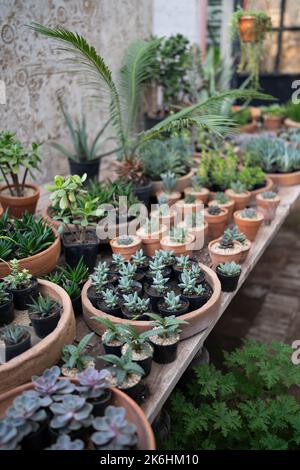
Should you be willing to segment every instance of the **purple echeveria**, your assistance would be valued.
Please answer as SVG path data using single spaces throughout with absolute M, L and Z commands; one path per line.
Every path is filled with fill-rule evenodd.
M 94 419 L 92 425 L 96 432 L 92 434 L 91 439 L 92 441 L 98 449 L 113 450 L 122 450 L 132 448 L 137 442 L 136 426 L 132 423 L 129 423 L 126 419 L 126 410 L 121 407 L 108 406 L 105 411 L 105 415 L 102 417 L 98 417 Z
M 80 384 L 77 386 L 77 390 L 81 396 L 88 398 L 98 398 L 102 396 L 109 387 L 108 379 L 111 375 L 108 370 L 104 369 L 100 371 L 97 370 L 93 367 L 89 367 L 82 372 L 77 375 L 77 378 Z
M 84 448 L 84 443 L 82 440 L 78 439 L 72 441 L 68 435 L 64 434 L 59 436 L 55 444 L 54 444 L 47 450 L 65 450 L 69 451 L 78 450 L 83 450 Z
M 71 394 L 75 390 L 75 386 L 70 380 L 66 379 L 59 379 L 61 372 L 59 366 L 54 366 L 46 370 L 45 370 L 41 376 L 33 376 L 32 381 L 35 391 L 42 397 L 46 396 L 50 397 L 54 400 L 61 400 L 62 396 L 67 394 Z
M 87 427 L 91 424 L 92 418 L 92 411 L 93 407 L 91 404 L 87 403 L 85 398 L 74 395 L 65 395 L 59 403 L 53 403 L 50 407 L 50 409 L 54 415 L 52 420 L 50 421 L 50 425 L 53 429 L 57 430 L 61 433 L 68 433 L 79 429 L 83 427 Z
M 7 419 L 2 419 L 0 422 L 0 450 L 18 450 L 18 445 L 21 440 L 23 436 L 22 434 L 18 433 L 18 431 L 16 427 L 13 422 L 11 422 Z

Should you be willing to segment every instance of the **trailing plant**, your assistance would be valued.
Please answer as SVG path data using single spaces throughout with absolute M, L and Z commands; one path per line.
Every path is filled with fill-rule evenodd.
M 241 266 L 235 262 L 233 261 L 229 262 L 227 262 L 219 264 L 217 269 L 218 269 L 219 272 L 226 276 L 238 276 L 241 272 Z
M 91 435 L 91 439 L 97 450 L 131 450 L 137 443 L 137 429 L 135 425 L 126 420 L 126 410 L 121 407 L 108 406 L 103 417 L 98 417 L 93 419 L 92 426 L 95 432 Z
M 132 361 L 132 353 L 130 349 L 126 349 L 128 350 L 120 357 L 114 355 L 108 354 L 99 357 L 104 361 L 112 365 L 109 370 L 114 378 L 118 387 L 122 387 L 122 386 L 130 376 L 135 375 L 141 377 L 144 375 L 144 371 L 141 366 L 136 363 Z
M 175 312 L 181 309 L 182 303 L 180 297 L 180 295 L 175 295 L 177 294 L 173 291 L 169 291 L 164 298 L 164 302 L 168 311 Z
M 5 326 L 0 329 L 0 339 L 4 342 L 6 346 L 10 346 L 15 345 L 21 342 L 24 338 L 27 332 L 27 331 L 23 326 L 11 324 Z
M 76 368 L 80 372 L 84 370 L 87 366 L 89 362 L 95 360 L 89 355 L 84 354 L 84 351 L 87 346 L 89 341 L 93 337 L 94 333 L 91 333 L 84 336 L 81 340 L 77 346 L 73 344 L 63 346 L 62 354 L 63 366 L 69 369 Z
M 73 395 L 65 395 L 59 403 L 53 403 L 49 406 L 53 416 L 50 422 L 50 427 L 61 434 L 67 434 L 80 429 L 89 427 L 92 422 L 92 415 L 93 405 L 87 402 L 85 397 Z
M 110 375 L 106 368 L 99 371 L 93 367 L 88 367 L 82 372 L 77 375 L 77 379 L 79 383 L 76 388 L 81 397 L 88 399 L 102 398 L 106 394 L 109 387 L 109 383 L 108 379 Z
M 32 299 L 32 301 L 28 306 L 28 313 L 31 315 L 35 315 L 41 318 L 46 318 L 48 317 L 55 312 L 60 305 L 57 301 L 46 295 L 44 296 L 40 293 L 39 293 L 36 299 Z

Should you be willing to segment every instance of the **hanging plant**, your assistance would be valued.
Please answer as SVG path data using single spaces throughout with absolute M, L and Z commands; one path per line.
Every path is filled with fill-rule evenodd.
M 250 74 L 252 87 L 259 88 L 259 78 L 260 66 L 263 50 L 263 46 L 266 35 L 271 29 L 272 25 L 270 17 L 264 11 L 256 11 L 239 9 L 232 15 L 231 28 L 234 36 L 238 35 L 240 42 L 241 53 L 239 66 L 238 67 L 238 72 L 246 72 Z

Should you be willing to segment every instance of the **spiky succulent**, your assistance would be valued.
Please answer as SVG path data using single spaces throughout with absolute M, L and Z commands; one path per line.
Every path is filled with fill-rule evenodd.
M 32 299 L 32 301 L 28 306 L 28 313 L 31 314 L 36 315 L 42 318 L 48 317 L 49 316 L 58 308 L 60 304 L 49 296 L 39 293 L 36 299 Z
M 169 291 L 164 298 L 164 302 L 168 311 L 175 312 L 181 309 L 182 304 L 181 300 L 180 295 L 175 295 L 177 294 L 173 291 Z
M 132 237 L 128 236 L 122 236 L 118 238 L 116 242 L 117 244 L 118 245 L 123 246 L 127 246 L 131 245 L 134 241 L 134 239 Z
M 122 331 L 125 341 L 130 347 L 132 350 L 140 352 L 141 350 L 149 351 L 151 354 L 152 352 L 151 348 L 148 342 L 149 338 L 154 335 L 153 330 L 149 330 L 139 333 L 135 328 L 128 324 L 124 324 L 126 325 L 122 325 Z
M 238 276 L 241 272 L 241 266 L 235 262 L 233 261 L 229 262 L 227 262 L 225 263 L 219 264 L 217 268 L 220 273 L 227 276 Z
M 217 192 L 214 199 L 215 200 L 217 204 L 225 204 L 229 202 L 229 198 L 228 197 L 225 193 L 221 192 Z
M 50 422 L 50 427 L 62 434 L 66 433 L 67 434 L 73 431 L 90 426 L 92 419 L 93 404 L 87 403 L 86 398 L 74 395 L 65 395 L 60 402 L 50 404 L 50 409 L 53 414 L 53 417 Z
M 97 370 L 93 367 L 88 367 L 82 372 L 77 375 L 77 379 L 79 384 L 76 388 L 80 395 L 86 398 L 99 398 L 103 396 L 107 391 L 109 387 L 108 378 L 111 376 L 108 370 L 104 369 L 100 371 Z
M 105 336 L 103 338 L 102 336 L 102 341 L 106 344 L 108 344 L 114 341 L 117 341 L 121 343 L 123 342 L 124 343 L 122 335 L 122 330 L 120 329 L 120 325 L 112 322 L 112 321 L 107 318 L 96 317 L 92 317 L 93 320 L 97 321 L 105 326 L 106 328 Z
M 240 213 L 240 217 L 242 218 L 249 219 L 256 219 L 257 217 L 257 211 L 255 209 L 251 208 L 245 208 L 247 209 L 243 209 Z
M 176 174 L 170 171 L 166 172 L 168 173 L 162 174 L 160 175 L 163 183 L 163 187 L 166 194 L 171 194 L 173 190 L 175 187 L 177 180 Z
M 222 211 L 221 212 L 221 208 L 217 205 L 212 204 L 214 205 L 210 205 L 207 210 L 209 215 L 214 215 L 212 216 L 219 215 L 220 215 Z
M 123 293 L 128 294 L 133 291 L 132 290 L 134 285 L 134 280 L 127 277 L 121 277 L 118 282 L 118 289 Z
M 84 448 L 84 443 L 81 439 L 76 439 L 72 441 L 69 436 L 69 435 L 65 434 L 61 434 L 57 439 L 55 443 L 50 447 L 46 450 L 65 451 L 70 451 L 83 450 Z
M 7 303 L 11 300 L 11 294 L 6 290 L 6 286 L 5 283 L 0 283 L 0 306 L 3 305 L 5 305 Z
M 243 244 L 245 244 L 246 240 L 247 240 L 245 234 L 239 231 L 238 227 L 236 225 L 229 229 L 230 231 L 231 229 L 231 233 L 234 240 L 238 241 Z
M 222 237 L 219 243 L 219 246 L 223 249 L 230 249 L 234 247 L 234 239 L 232 233 L 230 229 L 226 229 L 224 232 Z
M 73 393 L 75 389 L 75 385 L 67 379 L 60 379 L 61 373 L 59 366 L 54 366 L 50 368 L 45 370 L 41 376 L 32 376 L 32 383 L 34 387 L 34 390 L 38 393 L 40 397 L 50 397 L 51 399 L 56 401 L 61 399 L 64 395 Z
M 80 341 L 78 345 L 73 344 L 65 345 L 63 346 L 62 355 L 62 359 L 64 363 L 64 367 L 69 368 L 76 368 L 80 371 L 83 371 L 87 366 L 90 361 L 93 361 L 93 357 L 83 353 L 89 342 L 95 333 L 91 333 L 84 336 Z
M 190 295 L 195 295 L 199 296 L 204 295 L 205 291 L 205 289 L 201 284 L 197 284 L 197 278 L 192 276 L 191 271 L 184 270 L 181 275 L 181 283 L 179 283 L 179 286 L 182 290 L 183 294 Z
M 262 198 L 265 199 L 273 199 L 277 197 L 277 194 L 275 192 L 271 191 L 266 191 L 262 193 L 261 194 Z
M 112 309 L 117 307 L 119 303 L 119 299 L 112 289 L 107 289 L 102 293 L 102 297 L 105 304 L 108 308 Z
M 146 262 L 147 258 L 144 254 L 144 253 L 143 249 L 140 249 L 132 256 L 131 260 L 133 264 L 137 267 L 139 267 L 144 266 L 145 262 Z
M 201 265 L 193 263 L 190 268 L 191 269 L 187 269 L 190 271 L 191 276 L 195 277 L 198 281 L 199 278 L 203 278 L 205 277 L 205 273 L 204 272 L 200 266 Z
M 181 332 L 180 325 L 187 324 L 187 322 L 183 320 L 177 319 L 175 315 L 167 316 L 163 317 L 157 314 L 149 313 L 148 316 L 154 321 L 150 324 L 154 327 L 155 335 L 166 338 L 175 335 L 179 334 Z
M 188 232 L 185 228 L 181 227 L 175 227 L 170 233 L 170 240 L 175 243 L 182 244 L 186 243 L 188 235 Z
M 242 194 L 246 192 L 246 187 L 243 183 L 239 182 L 241 181 L 231 182 L 231 188 L 234 192 L 234 193 L 238 194 Z
M 180 256 L 175 258 L 176 260 L 176 265 L 181 269 L 186 269 L 190 266 L 191 262 L 191 261 L 189 256 L 182 255 Z
M 191 194 L 187 194 L 184 199 L 184 203 L 187 204 L 193 204 L 197 201 L 196 200 L 195 196 Z
M 123 295 L 124 302 L 123 304 L 129 312 L 135 316 L 139 316 L 148 311 L 149 309 L 150 299 L 144 299 L 138 296 L 137 292 L 132 293 L 134 294 Z
M 122 267 L 125 261 L 125 259 L 122 254 L 121 254 L 116 253 L 112 254 L 112 264 L 116 265 L 116 266 L 118 269 Z
M 126 410 L 121 407 L 108 406 L 105 411 L 105 415 L 102 417 L 98 417 L 94 419 L 92 425 L 95 431 L 91 436 L 91 440 L 98 450 L 128 450 L 133 448 L 137 443 L 137 429 L 135 425 L 126 420 Z
M 141 377 L 145 374 L 143 368 L 136 363 L 132 361 L 132 352 L 129 347 L 126 352 L 120 357 L 114 355 L 108 354 L 99 357 L 107 363 L 113 365 L 108 369 L 116 381 L 117 387 L 122 387 L 127 378 L 133 375 L 136 375 Z
M 156 291 L 159 294 L 163 294 L 167 289 L 167 284 L 169 280 L 169 278 L 165 278 L 159 270 L 153 277 L 152 280 L 152 286 Z
M 7 345 L 15 345 L 22 341 L 26 334 L 27 331 L 23 326 L 11 324 L 10 325 L 4 326 L 0 331 L 0 339 Z
M 122 264 L 124 265 L 120 268 L 119 273 L 121 277 L 125 277 L 131 279 L 133 279 L 136 274 L 137 270 L 137 266 L 134 264 L 128 263 L 126 264 Z
M 150 274 L 153 276 L 157 274 L 159 272 L 161 273 L 165 268 L 166 265 L 165 264 L 162 258 L 158 257 L 153 258 L 155 259 L 149 261 L 149 266 Z

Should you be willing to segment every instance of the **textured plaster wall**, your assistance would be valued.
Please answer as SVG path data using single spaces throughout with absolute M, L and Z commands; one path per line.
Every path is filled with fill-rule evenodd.
M 51 140 L 66 144 L 68 143 L 67 131 L 58 107 L 57 96 L 62 95 L 71 112 L 75 114 L 84 109 L 88 115 L 91 134 L 99 127 L 105 117 L 101 104 L 86 99 L 85 92 L 78 84 L 75 75 L 64 71 L 67 67 L 58 60 L 60 56 L 55 50 L 53 43 L 50 39 L 38 37 L 24 25 L 36 22 L 51 26 L 59 25 L 78 32 L 85 36 L 103 56 L 116 74 L 127 45 L 136 37 L 148 37 L 152 31 L 152 0 L 0 0 L 0 80 L 5 80 L 7 101 L 6 105 L 0 104 L 1 128 L 17 131 L 18 135 L 26 144 L 33 140 L 45 142 L 43 149 L 44 161 L 41 174 L 38 174 L 37 179 L 40 183 L 48 181 L 56 174 L 67 172 L 67 160 L 48 145 Z

